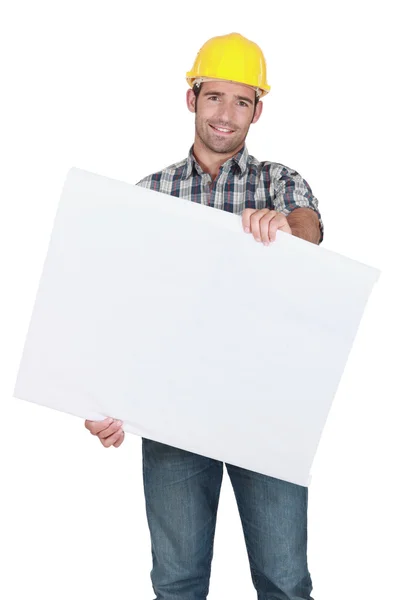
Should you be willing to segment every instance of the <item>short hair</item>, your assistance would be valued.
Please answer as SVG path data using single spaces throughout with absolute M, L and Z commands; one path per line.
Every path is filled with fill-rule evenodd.
M 195 95 L 195 112 L 197 112 L 197 100 L 201 90 L 203 83 L 195 83 L 192 88 Z M 255 103 L 254 108 L 253 117 L 254 119 L 254 116 L 257 104 L 260 99 L 257 93 L 255 91 Z

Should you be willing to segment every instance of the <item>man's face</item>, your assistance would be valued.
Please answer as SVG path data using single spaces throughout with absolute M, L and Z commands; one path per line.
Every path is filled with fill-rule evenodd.
M 255 98 L 255 93 L 253 89 L 245 85 L 222 81 L 203 82 L 197 101 L 197 108 L 195 121 L 196 135 L 206 148 L 216 153 L 227 154 L 240 149 L 243 145 L 251 123 L 255 123 L 261 115 L 262 103 L 258 103 L 254 114 Z M 187 101 L 188 107 L 191 112 L 195 112 L 195 96 L 193 90 L 188 90 Z

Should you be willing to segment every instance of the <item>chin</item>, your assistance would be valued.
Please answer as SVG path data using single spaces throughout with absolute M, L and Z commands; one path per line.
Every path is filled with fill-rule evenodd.
M 237 143 L 226 145 L 216 145 L 212 148 L 214 152 L 221 153 L 230 153 L 234 151 L 238 148 L 239 148 L 241 144 L 242 143 L 238 142 Z

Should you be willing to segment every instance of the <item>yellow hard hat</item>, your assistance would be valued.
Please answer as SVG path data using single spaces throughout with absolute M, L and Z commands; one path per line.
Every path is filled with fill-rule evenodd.
M 186 78 L 189 86 L 193 87 L 196 79 L 217 79 L 241 83 L 252 87 L 258 90 L 259 98 L 269 93 L 270 87 L 267 82 L 266 63 L 263 53 L 258 45 L 237 33 L 232 33 L 222 36 L 213 37 L 205 43 L 197 54 L 192 70 L 186 73 Z

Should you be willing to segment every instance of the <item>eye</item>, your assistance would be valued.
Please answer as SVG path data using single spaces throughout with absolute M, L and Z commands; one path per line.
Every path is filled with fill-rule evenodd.
M 211 100 L 214 99 L 218 99 L 218 96 L 209 96 L 210 101 Z
M 248 104 L 244 101 L 239 101 L 239 104 L 244 107 L 248 107 Z

